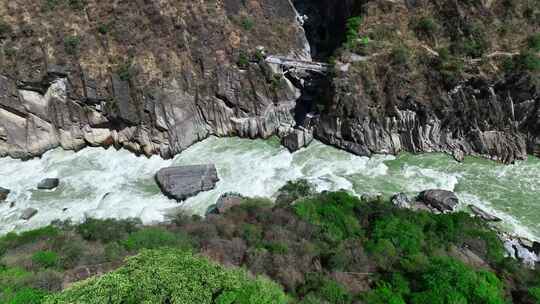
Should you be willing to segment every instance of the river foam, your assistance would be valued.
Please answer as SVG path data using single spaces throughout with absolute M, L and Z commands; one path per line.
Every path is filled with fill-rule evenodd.
M 0 234 L 14 230 L 19 231 L 46 225 L 55 219 L 70 219 L 76 222 L 81 221 L 86 217 L 109 218 L 139 217 L 147 224 L 165 220 L 167 214 L 179 208 L 203 215 L 222 193 L 232 191 L 248 196 L 271 196 L 289 180 L 304 178 L 312 182 L 320 191 L 345 189 L 359 195 L 363 193 L 381 193 L 387 196 L 402 191 L 412 195 L 429 188 L 439 188 L 456 191 L 462 202 L 463 209 L 468 204 L 473 204 L 491 212 L 504 219 L 506 228 L 536 240 L 540 232 L 540 202 L 537 196 L 540 186 L 540 161 L 536 159 L 510 166 L 499 165 L 493 162 L 477 159 L 467 159 L 465 163 L 458 163 L 446 155 L 438 154 L 387 156 L 361 157 L 315 142 L 309 147 L 292 154 L 278 144 L 277 140 L 252 140 L 233 138 L 210 138 L 191 147 L 172 160 L 138 157 L 125 150 L 88 148 L 76 153 L 59 149 L 47 152 L 42 158 L 24 162 L 7 158 L 0 159 L 0 186 L 12 189 L 7 202 L 15 202 L 15 207 L 10 208 L 8 203 L 0 203 Z M 180 205 L 162 195 L 154 180 L 154 175 L 160 168 L 176 164 L 199 164 L 216 163 L 220 180 L 214 190 L 196 195 Z M 39 191 L 35 189 L 38 182 L 45 177 L 60 177 L 61 187 L 52 191 Z M 29 207 L 38 209 L 38 214 L 27 222 L 19 219 L 21 211 Z

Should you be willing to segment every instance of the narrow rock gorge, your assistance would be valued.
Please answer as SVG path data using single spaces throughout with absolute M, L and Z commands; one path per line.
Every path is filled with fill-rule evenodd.
M 527 64 L 526 45 L 527 37 L 539 29 L 538 22 L 516 17 L 518 12 L 528 9 L 528 1 L 513 2 L 512 15 L 498 3 L 471 4 L 442 1 L 330 1 L 284 0 L 179 2 L 171 1 L 117 1 L 103 3 L 93 0 L 80 7 L 67 2 L 43 2 L 38 5 L 28 0 L 17 0 L 1 3 L 0 110 L 0 155 L 27 159 L 59 146 L 65 149 L 78 150 L 86 146 L 113 146 L 146 155 L 157 154 L 169 158 L 210 135 L 263 138 L 278 134 L 292 151 L 308 143 L 314 138 L 357 154 L 444 151 L 461 160 L 466 155 L 478 155 L 507 163 L 526 158 L 528 154 L 540 155 L 540 89 L 537 70 Z M 331 67 L 325 74 L 277 65 L 265 61 L 266 56 L 279 56 L 293 60 L 329 63 Z M 523 29 L 509 39 L 507 28 L 511 27 Z

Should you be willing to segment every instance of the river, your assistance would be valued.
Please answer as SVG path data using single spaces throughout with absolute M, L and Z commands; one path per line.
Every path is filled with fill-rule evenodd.
M 4 158 L 0 159 L 0 187 L 12 189 L 7 203 L 0 203 L 0 234 L 45 226 L 55 219 L 71 219 L 76 222 L 81 221 L 86 217 L 109 218 L 139 217 L 148 224 L 166 220 L 166 215 L 179 208 L 203 215 L 208 207 L 224 192 L 232 191 L 251 196 L 271 196 L 289 180 L 304 178 L 315 184 L 319 190 L 347 189 L 359 195 L 363 193 L 382 193 L 388 197 L 397 192 L 405 192 L 412 195 L 429 188 L 440 188 L 455 191 L 461 200 L 460 207 L 466 210 L 467 204 L 473 204 L 504 219 L 503 228 L 532 239 L 540 239 L 540 160 L 531 156 L 528 161 L 506 166 L 487 160 L 469 157 L 462 163 L 457 162 L 447 155 L 438 153 L 417 155 L 405 154 L 397 156 L 377 155 L 370 158 L 356 156 L 315 141 L 309 147 L 292 154 L 282 147 L 276 139 L 256 140 L 212 137 L 193 146 L 171 160 L 164 160 L 158 157 L 137 157 L 125 150 L 87 148 L 77 153 L 58 149 L 47 152 L 42 158 L 25 161 Z M 199 194 L 180 205 L 162 195 L 154 180 L 154 174 L 158 169 L 175 164 L 199 164 L 215 163 L 221 180 L 214 190 Z M 46 177 L 60 177 L 61 183 L 57 189 L 50 191 L 36 190 L 37 182 Z M 21 211 L 29 207 L 38 209 L 37 215 L 28 221 L 20 220 Z M 15 206 L 11 208 L 9 202 L 15 202 Z

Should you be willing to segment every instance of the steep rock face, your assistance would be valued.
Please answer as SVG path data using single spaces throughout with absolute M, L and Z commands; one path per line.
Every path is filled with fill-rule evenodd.
M 428 105 L 421 101 L 413 84 L 407 88 L 388 87 L 389 92 L 383 94 L 385 105 L 369 104 L 372 99 L 356 88 L 350 87 L 351 79 L 346 79 L 345 88 L 340 88 L 334 99 L 333 109 L 322 116 L 316 132 L 319 139 L 360 155 L 370 155 L 374 153 L 389 153 L 396 154 L 402 151 L 421 152 L 446 152 L 461 160 L 464 155 L 479 155 L 507 163 L 527 158 L 527 152 L 539 155 L 540 132 L 538 118 L 538 111 L 540 104 L 540 97 L 527 77 L 517 77 L 494 83 L 466 83 L 456 88 L 448 94 L 432 95 Z M 385 109 L 380 106 L 390 107 Z
M 265 0 L 253 1 L 229 0 L 220 2 L 136 1 L 114 1 L 107 3 L 86 0 L 81 8 L 69 2 L 43 2 L 38 5 L 28 0 L 19 0 L 0 3 L 0 20 L 7 25 L 8 34 L 1 38 L 4 50 L 0 67 L 0 156 L 30 158 L 56 147 L 77 150 L 87 145 L 124 147 L 136 153 L 169 157 L 210 135 L 253 137 L 268 137 L 294 126 L 292 111 L 300 92 L 282 74 L 281 70 L 269 67 L 261 58 L 263 52 L 303 59 L 310 59 L 305 35 L 297 20 L 295 10 L 288 0 L 269 1 Z
M 460 160 L 466 155 L 479 155 L 507 163 L 526 158 L 528 153 L 540 155 L 540 74 L 533 62 L 540 54 L 527 46 L 529 37 L 540 31 L 540 22 L 516 12 L 525 11 L 533 15 L 540 15 L 539 9 L 525 1 L 512 1 L 511 12 L 499 3 L 491 2 L 474 3 L 439 1 L 390 1 L 355 1 L 361 4 L 361 23 L 337 54 L 332 84 L 332 96 L 325 106 L 315 131 L 316 137 L 322 141 L 361 155 L 370 155 L 374 153 L 425 152 L 443 151 Z M 504 31 L 511 27 L 520 28 L 519 32 Z

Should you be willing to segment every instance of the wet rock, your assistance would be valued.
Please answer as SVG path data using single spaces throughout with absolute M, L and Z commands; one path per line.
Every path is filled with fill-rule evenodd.
M 458 205 L 459 201 L 455 193 L 445 190 L 433 189 L 431 190 L 427 190 L 420 193 L 418 199 L 428 205 L 442 212 L 450 212 L 454 211 L 455 207 Z
M 538 253 L 534 251 L 534 249 L 525 245 L 520 238 L 518 238 L 506 235 L 504 235 L 501 237 L 503 240 L 503 244 L 506 251 L 510 257 L 520 260 L 522 263 L 531 268 L 535 267 L 536 263 L 540 263 L 540 257 Z
M 391 199 L 391 202 L 396 206 L 399 208 L 410 208 L 411 206 L 411 202 L 407 195 L 403 193 L 397 193 L 399 194 L 395 194 Z
M 490 214 L 483 210 L 473 205 L 468 205 L 469 209 L 478 217 L 486 221 L 495 222 L 499 222 L 503 220 L 491 214 Z
M 169 167 L 159 170 L 156 176 L 156 180 L 162 191 L 165 195 L 178 201 L 182 201 L 201 192 L 213 189 L 219 180 L 215 166 L 212 164 L 210 165 L 197 165 L 187 166 Z
M 290 131 L 287 135 L 283 137 L 282 142 L 283 146 L 285 146 L 290 152 L 294 152 L 304 147 L 307 147 L 313 140 L 313 135 L 311 131 L 307 129 L 301 127 L 299 128 L 295 128 Z
M 5 188 L 0 187 L 0 202 L 6 200 L 10 192 L 10 190 Z
M 380 193 L 363 193 L 360 197 L 363 202 L 382 202 L 383 200 L 383 195 Z
M 43 179 L 38 185 L 37 188 L 41 190 L 51 190 L 56 188 L 57 186 L 58 188 L 59 182 L 60 182 L 58 178 L 45 178 L 47 179 Z
M 227 211 L 235 206 L 241 205 L 245 197 L 238 193 L 230 192 L 222 194 L 215 204 L 209 208 L 207 214 L 223 214 L 227 212 Z
M 20 218 L 24 220 L 28 220 L 30 219 L 37 214 L 38 210 L 37 210 L 33 208 L 28 208 L 24 210 L 23 211 L 20 217 Z

